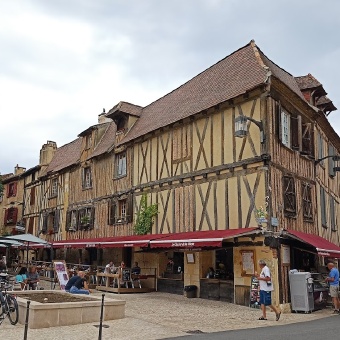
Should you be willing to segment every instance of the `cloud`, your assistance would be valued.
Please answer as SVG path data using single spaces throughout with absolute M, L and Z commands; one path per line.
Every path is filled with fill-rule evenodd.
M 317 0 L 309 0 L 308 7 L 303 3 L 292 1 L 247 0 L 243 1 L 203 0 L 174 0 L 170 1 L 148 0 L 141 1 L 125 0 L 65 0 L 53 1 L 17 0 L 0 2 L 0 110 L 2 118 L 0 140 L 0 172 L 5 173 L 12 171 L 17 163 L 28 168 L 37 164 L 41 146 L 48 140 L 54 140 L 60 146 L 76 138 L 80 132 L 97 122 L 97 116 L 104 107 L 108 110 L 122 99 L 139 105 L 146 105 L 164 95 L 253 39 L 270 59 L 294 75 L 313 74 L 321 81 L 333 102 L 340 109 L 337 81 L 340 76 L 338 65 L 340 46 L 334 35 L 340 28 L 338 17 L 340 5 L 336 0 L 324 2 L 321 9 Z M 339 134 L 340 119 L 336 113 L 332 113 L 329 119 Z M 320 16 L 320 11 L 328 14 Z

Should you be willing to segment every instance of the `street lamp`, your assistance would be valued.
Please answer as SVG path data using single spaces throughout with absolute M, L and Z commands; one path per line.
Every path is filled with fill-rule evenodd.
M 238 137 L 242 138 L 247 136 L 248 132 L 247 126 L 247 122 L 248 120 L 254 123 L 255 125 L 259 127 L 260 131 L 260 140 L 262 144 L 265 140 L 263 125 L 262 121 L 257 121 L 250 117 L 239 115 L 239 116 L 235 118 L 235 136 Z
M 340 156 L 328 155 L 330 156 L 326 156 L 317 160 L 315 160 L 315 165 L 319 164 L 322 161 L 328 158 L 332 158 L 333 162 L 339 162 L 340 160 Z M 334 173 L 336 172 L 340 172 L 340 166 L 334 166 L 333 169 Z

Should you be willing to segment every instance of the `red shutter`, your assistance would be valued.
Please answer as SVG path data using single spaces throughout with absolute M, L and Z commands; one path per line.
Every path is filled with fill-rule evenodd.
M 17 194 L 17 182 L 13 183 L 13 196 L 14 198 Z
M 18 214 L 18 209 L 16 208 L 11 208 L 13 209 L 12 214 L 13 225 L 14 224 L 18 223 L 17 222 Z
M 4 225 L 7 225 L 8 215 L 8 209 L 5 210 L 4 219 Z

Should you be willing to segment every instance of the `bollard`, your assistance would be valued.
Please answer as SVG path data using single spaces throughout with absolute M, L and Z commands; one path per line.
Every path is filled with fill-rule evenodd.
M 102 294 L 101 312 L 100 317 L 99 332 L 98 340 L 102 340 L 102 330 L 103 314 L 104 302 L 104 298 L 105 294 Z
M 24 335 L 24 340 L 27 340 L 28 323 L 29 321 L 29 306 L 31 301 L 27 301 L 26 316 L 25 324 Z

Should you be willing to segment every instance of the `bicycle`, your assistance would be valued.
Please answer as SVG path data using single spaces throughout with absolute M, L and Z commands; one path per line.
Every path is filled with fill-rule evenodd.
M 12 325 L 16 325 L 18 321 L 19 317 L 19 313 L 18 304 L 16 299 L 14 295 L 10 294 L 8 291 L 13 289 L 13 286 L 8 282 L 7 278 L 3 279 L 0 283 L 0 324 L 5 320 L 6 316 L 7 316 L 9 320 Z

